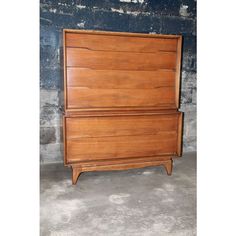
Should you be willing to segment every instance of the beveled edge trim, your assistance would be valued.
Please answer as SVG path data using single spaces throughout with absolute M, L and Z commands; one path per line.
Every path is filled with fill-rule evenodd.
M 179 158 L 182 154 L 182 142 L 183 126 L 183 112 L 179 112 L 178 122 L 177 139 L 177 155 Z
M 95 171 L 100 171 L 119 170 L 126 170 L 138 168 L 142 168 L 150 166 L 157 166 L 166 164 L 169 160 L 164 161 L 160 161 L 156 160 L 157 161 L 147 162 L 138 162 L 129 164 L 123 163 L 125 164 L 115 164 L 100 166 L 95 166 L 81 167 L 82 171 L 82 172 Z
M 163 161 L 163 162 L 175 157 L 177 157 L 177 154 L 175 153 L 167 153 L 169 154 L 165 154 L 150 156 L 131 157 L 117 158 L 104 159 L 88 160 L 76 160 L 72 162 L 63 163 L 65 164 L 63 165 L 68 167 L 73 166 L 80 166 L 78 167 L 85 166 L 83 167 L 92 166 L 90 165 L 95 166 L 114 165 L 117 165 L 125 163 L 126 164 L 131 164 L 139 162 L 139 163 L 155 161 Z M 109 164 L 105 164 L 108 162 L 109 162 Z M 153 160 L 153 159 L 157 159 L 158 160 Z
M 82 165 L 87 166 L 94 165 L 98 166 L 99 165 L 104 165 L 104 163 L 107 163 L 108 161 L 110 166 L 110 163 L 114 163 L 119 164 L 121 161 L 122 165 L 124 163 L 132 164 L 133 162 L 137 162 L 154 161 L 153 158 L 156 159 L 158 159 L 162 161 L 166 161 L 171 156 L 175 157 L 176 155 L 177 157 L 177 153 L 163 153 L 159 155 L 148 156 L 128 157 L 111 158 L 103 159 L 99 159 L 91 160 L 93 159 L 87 160 L 78 160 L 68 161 L 67 164 L 68 166 L 72 166 L 72 165 L 76 166 L 76 165 L 80 166 Z
M 129 32 L 125 32 L 107 31 L 93 30 L 89 30 L 71 29 L 63 29 L 63 32 L 68 33 L 72 33 L 89 34 L 106 35 L 122 36 L 135 37 L 140 37 L 157 38 L 164 38 L 173 39 L 177 39 L 181 37 L 181 35 L 165 34 L 153 34 L 141 33 Z
M 131 107 L 125 106 L 127 107 L 110 107 L 84 108 L 75 108 L 65 109 L 64 112 L 66 114 L 80 113 L 87 112 L 95 112 L 93 113 L 102 112 L 137 112 L 151 112 L 156 111 L 154 112 L 163 111 L 177 111 L 177 108 L 174 106 L 153 107 L 152 106 L 146 107 L 136 106 L 138 107 Z
M 66 110 L 68 106 L 66 105 L 68 104 L 67 99 L 68 101 L 67 96 L 67 60 L 66 56 L 67 58 L 66 51 L 66 30 L 63 30 L 63 41 L 62 39 L 63 43 L 63 65 L 64 63 L 63 67 L 64 83 L 64 106 Z
M 68 166 L 67 161 L 67 149 L 66 134 L 66 117 L 64 114 L 62 120 L 63 118 L 63 145 L 64 151 L 63 149 L 64 158 L 63 156 L 64 165 L 67 166 Z
M 176 107 L 178 110 L 180 103 L 180 85 L 181 69 L 182 52 L 182 36 L 179 36 L 177 46 L 176 55 L 176 64 L 175 77 L 176 75 L 175 84 L 175 96 L 176 94 L 175 101 Z
M 170 109 L 166 110 L 162 109 L 164 110 L 126 110 L 128 111 L 120 110 L 116 111 L 112 110 L 106 111 L 76 111 L 78 112 L 72 111 L 71 112 L 67 111 L 65 113 L 65 117 L 94 117 L 113 116 L 136 116 L 155 115 L 159 115 L 163 114 L 167 115 L 169 114 L 174 115 L 172 114 L 176 114 L 179 112 L 175 109 Z

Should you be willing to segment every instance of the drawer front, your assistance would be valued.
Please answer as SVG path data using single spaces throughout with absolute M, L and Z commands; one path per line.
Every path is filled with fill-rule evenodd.
M 153 115 L 139 116 L 101 117 L 73 117 L 65 119 L 65 137 L 66 159 L 67 163 L 70 163 L 78 161 L 97 160 L 132 157 L 137 157 L 161 155 L 173 155 L 177 153 L 179 125 L 179 117 L 180 113 L 176 113 L 172 114 Z
M 151 107 L 157 107 L 155 106 L 164 107 L 174 107 L 174 102 L 175 92 L 174 87 L 161 87 L 153 89 L 92 89 L 84 87 L 69 87 L 68 90 L 68 108 L 103 108 L 112 107 L 116 108 L 121 107 L 139 107 L 137 106 L 146 107 L 144 106 Z
M 106 51 L 113 51 L 134 52 L 151 53 L 159 51 L 170 51 L 175 52 L 177 48 L 177 38 L 158 38 L 148 37 L 144 35 L 141 37 L 130 37 L 119 35 L 92 34 L 91 32 L 86 34 L 85 33 L 79 34 L 81 33 L 75 33 L 67 32 L 65 36 L 66 45 L 64 46 L 68 47 L 83 48 L 87 48 L 91 50 Z

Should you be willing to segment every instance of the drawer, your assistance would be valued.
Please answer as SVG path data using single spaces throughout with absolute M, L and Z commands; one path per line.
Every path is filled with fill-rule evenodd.
M 181 122 L 181 113 L 178 112 L 169 114 L 129 116 L 99 117 L 66 117 L 64 124 L 65 136 L 66 162 L 70 163 L 78 161 L 99 160 L 118 158 L 138 157 L 162 155 L 174 155 L 178 152 L 179 146 L 179 124 Z
M 167 51 L 174 52 L 177 50 L 177 46 L 178 36 L 173 37 L 169 38 L 165 37 L 160 38 L 154 37 L 146 37 L 144 34 L 143 37 L 130 37 L 119 35 L 113 35 L 109 34 L 107 35 L 103 33 L 102 34 L 80 33 L 76 33 L 66 32 L 65 35 L 65 47 L 86 48 L 91 50 L 106 51 L 114 51 L 133 52 L 152 53 L 160 51 Z
M 68 108 L 72 109 L 81 108 L 107 108 L 139 107 L 168 107 L 173 108 L 175 105 L 174 101 L 175 97 L 175 91 L 174 87 L 169 87 L 161 86 L 161 87 L 150 89 L 128 89 L 124 88 L 120 89 L 107 89 L 80 87 L 68 87 Z

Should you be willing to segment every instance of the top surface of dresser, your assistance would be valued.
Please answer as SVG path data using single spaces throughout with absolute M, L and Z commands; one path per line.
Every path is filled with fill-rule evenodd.
M 173 35 L 158 35 L 127 33 L 104 32 L 100 31 L 70 30 L 64 30 L 63 34 L 64 42 L 64 78 L 65 110 L 71 111 L 76 110 L 105 110 L 128 109 L 177 109 L 179 106 L 179 83 L 182 39 L 181 36 Z

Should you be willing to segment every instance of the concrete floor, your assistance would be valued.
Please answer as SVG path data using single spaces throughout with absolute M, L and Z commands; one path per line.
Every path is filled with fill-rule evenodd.
M 41 222 L 41 236 L 88 236 L 92 235 L 101 236 L 166 236 L 189 236 L 196 235 L 196 153 L 187 153 L 181 158 L 174 160 L 174 166 L 172 176 L 167 176 L 163 167 L 150 167 L 125 171 L 98 172 L 82 173 L 76 186 L 71 186 L 71 172 L 69 168 L 65 167 L 61 164 L 45 165 L 41 167 L 41 182 L 40 186 L 41 196 L 41 208 L 40 212 Z

